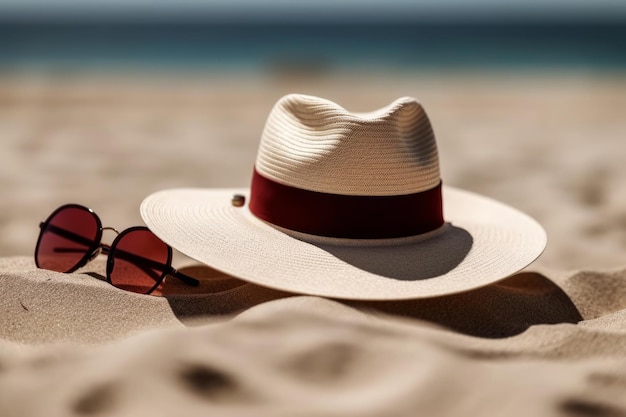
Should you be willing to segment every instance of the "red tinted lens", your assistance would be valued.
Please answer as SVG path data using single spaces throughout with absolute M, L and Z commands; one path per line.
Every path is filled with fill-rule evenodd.
M 152 292 L 161 282 L 169 269 L 171 258 L 171 249 L 151 232 L 144 228 L 125 230 L 116 240 L 111 248 L 108 274 L 108 278 L 112 285 L 128 291 L 145 294 Z
M 59 272 L 69 272 L 82 264 L 95 251 L 99 244 L 99 222 L 94 214 L 85 208 L 72 206 L 62 208 L 55 212 L 42 227 L 38 244 L 35 255 L 35 260 L 38 267 Z

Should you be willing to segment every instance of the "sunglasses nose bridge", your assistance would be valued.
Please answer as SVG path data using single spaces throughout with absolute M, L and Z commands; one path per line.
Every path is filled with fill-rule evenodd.
M 107 244 L 101 242 L 99 250 L 105 255 L 107 255 L 110 251 L 111 246 Z M 101 229 L 103 232 L 107 230 L 113 231 L 116 235 L 116 236 L 120 236 L 120 232 L 116 229 L 112 227 L 102 227 L 102 229 Z
M 112 227 L 104 227 L 102 228 L 103 232 L 105 230 L 110 230 L 117 234 L 119 237 L 120 232 L 116 229 Z

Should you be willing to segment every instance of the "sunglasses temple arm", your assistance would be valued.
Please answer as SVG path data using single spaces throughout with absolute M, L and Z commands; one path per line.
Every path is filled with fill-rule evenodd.
M 145 273 L 151 277 L 155 282 L 159 280 L 160 275 L 156 273 L 151 269 L 141 264 L 143 262 L 139 261 L 137 263 L 137 259 L 133 259 L 133 263 Z M 53 252 L 60 253 L 75 253 L 84 252 L 83 250 L 74 248 L 55 247 Z M 102 252 L 105 256 L 108 252 L 110 248 L 106 245 L 101 245 Z
M 181 280 L 185 283 L 192 286 L 199 286 L 199 281 L 174 269 L 171 265 L 163 264 L 119 249 L 117 252 L 121 258 L 125 258 L 129 261 L 134 263 L 155 280 L 155 282 L 159 279 L 152 269 L 163 271 Z M 46 225 L 41 222 L 40 227 L 46 226 L 52 232 L 76 242 L 90 247 L 93 242 L 89 239 L 62 228 L 50 224 Z M 106 245 L 100 245 L 104 254 L 108 254 L 110 248 Z M 55 248 L 56 251 L 64 252 L 66 251 L 75 251 L 70 248 Z
M 160 275 L 155 273 L 152 267 L 161 271 L 165 270 L 167 274 L 169 274 L 179 279 L 189 286 L 199 286 L 199 280 L 182 273 L 171 267 L 168 268 L 166 264 L 162 264 L 124 251 L 118 251 L 118 256 L 131 262 L 141 269 L 145 273 L 151 277 L 155 282 L 159 280 Z M 69 248 L 55 248 L 54 251 L 62 253 L 73 252 L 83 252 L 79 249 Z M 103 254 L 107 254 L 109 250 L 108 246 L 104 245 L 100 247 L 103 249 Z
M 198 286 L 199 282 L 198 280 L 189 276 L 179 272 L 170 265 L 166 264 L 121 250 L 116 249 L 116 253 L 119 257 L 135 264 L 150 275 L 154 277 L 155 275 L 152 270 L 165 271 L 166 274 L 169 274 L 181 280 L 185 283 L 192 286 Z
M 48 230 L 58 235 L 66 238 L 75 242 L 89 247 L 93 245 L 94 241 L 90 239 L 77 234 L 65 229 L 55 226 L 51 224 L 47 224 L 41 223 L 39 228 L 47 227 Z
M 182 281 L 186 284 L 192 286 L 199 286 L 200 282 L 196 279 L 180 272 L 173 268 L 171 268 L 170 275 L 174 276 Z

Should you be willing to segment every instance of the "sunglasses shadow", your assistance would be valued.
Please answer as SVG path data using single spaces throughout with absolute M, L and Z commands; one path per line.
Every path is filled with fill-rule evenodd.
M 91 271 L 89 272 L 83 272 L 84 274 L 92 277 L 99 280 L 106 282 L 107 280 L 105 276 L 101 274 L 96 272 Z

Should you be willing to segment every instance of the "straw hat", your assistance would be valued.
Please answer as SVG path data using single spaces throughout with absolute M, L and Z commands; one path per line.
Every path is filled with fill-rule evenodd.
M 289 95 L 279 100 L 271 112 L 262 135 L 250 189 L 178 189 L 161 191 L 146 197 L 141 206 L 141 214 L 148 227 L 165 242 L 185 254 L 226 273 L 260 285 L 296 293 L 360 300 L 392 300 L 430 297 L 465 291 L 501 280 L 525 267 L 540 255 L 546 244 L 546 234 L 537 222 L 515 209 L 476 194 L 442 185 L 435 137 L 425 111 L 414 98 L 401 98 L 379 110 L 367 113 L 352 113 L 330 101 L 312 96 Z

